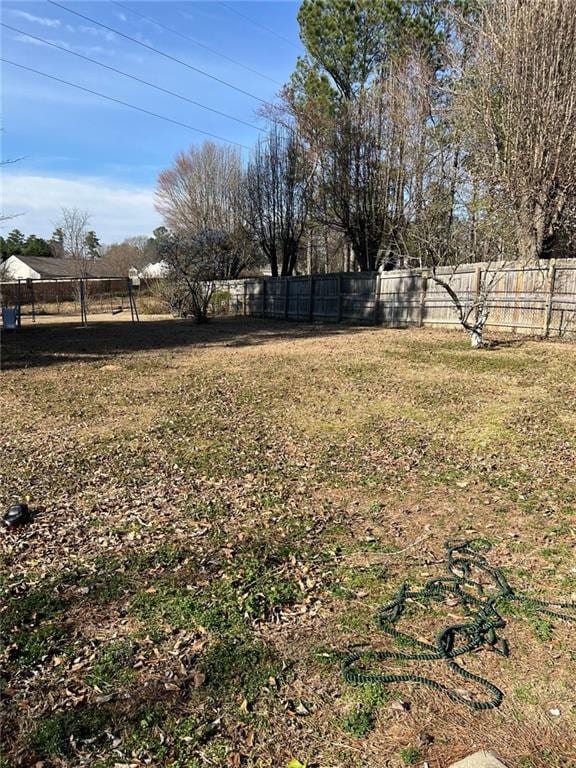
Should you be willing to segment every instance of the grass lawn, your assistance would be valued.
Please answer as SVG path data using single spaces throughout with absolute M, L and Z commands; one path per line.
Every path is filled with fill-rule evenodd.
M 504 634 L 511 646 L 509 659 L 486 649 L 469 655 L 462 664 L 499 686 L 506 696 L 500 709 L 475 712 L 434 691 L 409 683 L 386 687 L 349 685 L 340 677 L 339 654 L 355 643 L 381 649 L 395 647 L 374 625 L 374 612 L 407 580 L 415 587 L 444 574 L 444 540 L 484 537 L 494 545 L 488 555 L 517 591 L 541 598 L 576 600 L 576 344 L 511 340 L 482 351 L 470 351 L 465 335 L 455 332 L 318 327 L 253 320 L 219 320 L 200 328 L 185 322 L 153 320 L 141 324 L 41 325 L 5 337 L 3 354 L 0 483 L 3 506 L 28 494 L 38 516 L 27 526 L 2 536 L 3 766 L 88 766 L 99 768 L 138 766 L 286 768 L 292 759 L 319 768 L 442 767 L 482 747 L 496 751 L 511 768 L 576 767 L 576 627 L 511 604 Z M 451 600 L 429 607 L 413 604 L 402 626 L 430 642 L 441 627 L 463 621 L 462 611 Z M 394 662 L 389 668 L 429 675 L 476 701 L 485 694 L 438 663 Z

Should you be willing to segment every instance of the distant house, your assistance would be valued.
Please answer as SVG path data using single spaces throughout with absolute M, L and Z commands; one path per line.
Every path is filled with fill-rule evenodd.
M 109 273 L 106 266 L 96 261 L 87 260 L 80 266 L 77 261 L 72 259 L 11 255 L 3 264 L 4 279 L 15 281 L 21 279 L 40 279 L 51 280 L 59 278 L 72 278 L 85 277 L 90 278 L 113 277 L 116 276 Z
M 90 279 L 107 278 L 127 278 L 136 274 L 142 278 L 161 278 L 166 276 L 169 270 L 167 262 L 161 261 L 149 263 L 142 267 L 134 265 L 129 269 L 123 267 L 117 263 L 103 259 L 94 261 L 86 259 L 81 265 L 73 259 L 12 255 L 2 265 L 2 280 L 7 281 L 13 281 L 30 279 L 39 280 L 51 280 L 82 277 Z
M 164 261 L 157 262 L 149 263 L 140 270 L 139 276 L 143 278 L 161 278 L 167 276 L 169 269 L 169 265 Z

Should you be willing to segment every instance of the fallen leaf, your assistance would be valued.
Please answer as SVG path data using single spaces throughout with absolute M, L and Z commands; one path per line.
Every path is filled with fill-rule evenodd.
M 195 671 L 192 675 L 192 681 L 194 688 L 198 688 L 202 686 L 206 679 L 206 675 L 199 671 Z

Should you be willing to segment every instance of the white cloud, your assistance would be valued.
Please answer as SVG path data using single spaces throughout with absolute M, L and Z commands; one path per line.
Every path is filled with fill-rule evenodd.
M 64 41 L 56 39 L 50 39 L 40 40 L 34 37 L 30 37 L 25 34 L 17 34 L 12 37 L 15 41 L 30 45 L 43 46 L 52 44 L 60 47 L 72 52 L 76 52 L 87 56 L 91 56 L 101 54 L 111 56 L 115 56 L 115 52 L 111 50 L 98 45 L 87 46 L 83 45 L 72 45 Z M 141 56 L 139 61 L 142 61 Z
M 46 43 L 35 38 L 29 37 L 24 34 L 16 34 L 12 37 L 15 41 L 30 45 L 40 46 L 44 46 Z M 59 41 L 51 41 L 51 40 L 47 42 L 55 42 L 56 44 L 60 44 Z
M 50 236 L 59 218 L 62 207 L 76 207 L 90 213 L 90 228 L 95 230 L 104 243 L 118 242 L 126 237 L 150 233 L 162 222 L 153 205 L 154 190 L 149 187 L 132 187 L 105 179 L 85 177 L 74 179 L 35 175 L 23 175 L 15 173 L 5 173 L 3 183 L 3 211 L 6 215 L 22 213 L 15 226 L 27 234 L 33 233 L 45 237 Z M 10 221 L 5 225 L 10 228 Z
M 91 26 L 80 26 L 79 29 L 82 32 L 93 36 L 102 38 L 108 42 L 113 42 L 116 38 L 115 34 L 111 31 L 105 30 Z
M 42 17 L 31 14 L 25 11 L 14 9 L 9 9 L 12 15 L 30 22 L 39 24 L 46 27 L 56 28 L 61 26 L 61 22 L 57 19 L 46 17 Z

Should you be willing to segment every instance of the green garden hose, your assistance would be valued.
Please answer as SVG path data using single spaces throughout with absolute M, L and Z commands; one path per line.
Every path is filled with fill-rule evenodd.
M 485 710 L 498 707 L 503 700 L 503 692 L 488 680 L 463 668 L 454 659 L 487 646 L 504 657 L 509 655 L 508 642 L 497 633 L 507 625 L 500 612 L 506 603 L 517 602 L 530 609 L 562 621 L 576 621 L 576 603 L 540 600 L 515 593 L 501 570 L 489 564 L 483 553 L 491 547 L 488 542 L 478 539 L 463 542 L 445 542 L 448 576 L 431 580 L 420 590 L 411 590 L 408 584 L 403 584 L 393 599 L 380 608 L 375 618 L 379 629 L 404 645 L 409 644 L 423 651 L 411 653 L 399 651 L 350 650 L 343 662 L 342 669 L 345 680 L 353 684 L 372 684 L 383 685 L 406 682 L 419 683 L 447 695 L 452 701 L 463 704 L 474 710 Z M 408 600 L 416 600 L 420 603 L 445 601 L 449 597 L 457 600 L 467 613 L 468 623 L 448 625 L 439 632 L 433 645 L 417 639 L 396 629 L 396 624 L 404 613 Z M 358 664 L 382 662 L 387 660 L 412 661 L 445 661 L 451 670 L 466 680 L 477 683 L 487 691 L 488 699 L 476 701 L 428 677 L 412 673 L 399 674 L 358 671 Z M 474 568 L 490 581 L 488 588 L 473 578 Z

